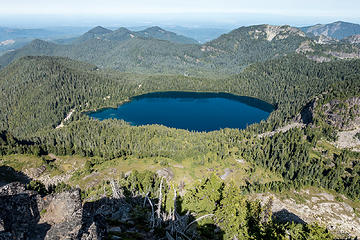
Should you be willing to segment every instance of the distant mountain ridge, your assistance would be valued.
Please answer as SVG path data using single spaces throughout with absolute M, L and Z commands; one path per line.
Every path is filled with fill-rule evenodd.
M 348 22 L 338 21 L 333 23 L 327 24 L 319 24 L 311 26 L 303 27 L 299 28 L 303 31 L 308 34 L 312 34 L 316 36 L 322 35 L 340 40 L 350 36 L 360 34 L 360 25 L 358 24 L 350 23 Z
M 20 48 L 24 46 L 34 39 L 43 39 L 48 41 L 58 39 L 66 39 L 73 38 L 87 31 L 85 27 L 52 27 L 41 29 L 25 29 L 5 27 L 0 27 L 0 55 L 7 52 L 13 51 Z
M 14 28 L 0 27 L 0 41 L 9 40 L 7 39 L 22 38 L 39 37 L 52 34 L 52 32 L 42 29 L 18 29 Z
M 89 34 L 105 34 L 110 33 L 113 31 L 108 29 L 107 29 L 101 26 L 96 26 L 98 27 L 95 27 L 87 32 Z
M 124 27 L 118 29 L 113 31 L 109 29 L 99 26 L 97 26 L 84 34 L 78 38 L 74 38 L 73 42 L 83 42 L 95 38 L 99 40 L 122 41 L 132 38 L 138 37 L 147 39 L 151 38 L 161 40 L 165 40 L 171 42 L 182 44 L 197 44 L 198 42 L 194 39 L 177 34 L 163 29 L 157 26 L 151 27 L 141 31 L 132 31 Z
M 256 25 L 258 26 L 242 27 L 202 45 L 193 43 L 186 44 L 182 36 L 179 40 L 179 35 L 166 31 L 158 27 L 153 27 L 137 32 L 131 31 L 125 28 L 120 28 L 114 31 L 99 27 L 94 28 L 66 45 L 42 42 L 31 43 L 22 48 L 4 55 L 0 57 L 0 64 L 3 68 L 13 60 L 23 56 L 34 56 L 41 55 L 66 57 L 94 64 L 102 68 L 110 68 L 128 72 L 135 72 L 156 74 L 160 73 L 199 76 L 219 76 L 239 73 L 247 65 L 255 62 L 264 61 L 275 57 L 293 53 L 298 49 L 302 42 L 308 40 L 304 33 L 296 28 L 287 26 Z
M 125 72 L 153 74 L 171 74 L 202 77 L 221 77 L 239 73 L 249 64 L 260 62 L 286 55 L 298 53 L 306 56 L 310 59 L 320 62 L 342 59 L 360 58 L 360 49 L 357 45 L 344 41 L 334 41 L 330 38 L 321 36 L 314 38 L 309 37 L 301 30 L 287 25 L 277 26 L 264 24 L 246 27 L 241 27 L 221 36 L 216 39 L 201 45 L 196 43 L 185 43 L 184 37 L 164 30 L 158 27 L 153 27 L 136 32 L 123 27 L 113 31 L 99 26 L 92 29 L 81 36 L 65 44 L 58 44 L 41 40 L 36 40 L 21 48 L 0 56 L 0 69 L 14 60 L 24 56 L 54 56 L 65 57 L 94 64 L 101 68 L 110 68 Z
M 146 38 L 150 37 L 162 40 L 165 40 L 178 43 L 191 44 L 195 44 L 199 43 L 195 40 L 191 38 L 176 34 L 176 33 L 169 31 L 167 31 L 157 26 L 154 26 L 141 31 L 136 32 L 136 34 L 141 36 L 142 37 Z

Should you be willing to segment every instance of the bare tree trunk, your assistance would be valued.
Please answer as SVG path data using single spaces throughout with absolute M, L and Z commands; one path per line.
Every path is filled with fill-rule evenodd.
M 146 199 L 149 203 L 151 207 L 152 212 L 151 217 L 151 221 L 150 219 L 151 223 L 151 228 L 154 229 L 155 225 L 155 217 L 154 208 L 153 204 L 148 196 L 149 192 L 148 192 L 145 197 L 145 201 Z
M 214 214 L 209 214 L 205 215 L 201 217 L 200 217 L 193 221 L 189 224 L 186 226 L 185 231 L 185 233 L 187 229 L 193 224 L 205 218 L 214 216 Z
M 163 176 L 160 183 L 159 192 L 159 199 L 157 209 L 157 216 L 159 220 L 161 217 L 161 213 L 162 197 L 162 192 L 163 178 L 164 180 Z
M 123 195 L 118 187 L 118 186 L 114 180 L 112 180 L 114 179 L 110 180 L 110 184 L 112 189 L 113 194 L 113 198 L 118 199 L 122 198 Z
M 177 192 L 175 187 L 173 187 L 174 191 L 174 199 L 173 197 L 174 204 L 174 209 L 172 217 L 172 220 L 175 221 L 176 207 L 177 207 L 176 204 L 177 196 Z

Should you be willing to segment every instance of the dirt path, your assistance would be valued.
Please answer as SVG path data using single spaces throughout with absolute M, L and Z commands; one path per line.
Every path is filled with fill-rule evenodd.
M 272 136 L 276 134 L 277 133 L 282 132 L 286 132 L 291 129 L 294 128 L 304 128 L 306 125 L 302 123 L 292 122 L 294 123 L 291 123 L 283 127 L 279 128 L 274 131 L 268 132 L 263 133 L 258 135 L 258 137 L 262 138 L 263 137 Z
M 75 111 L 75 109 L 71 109 L 70 111 L 65 118 L 56 128 L 57 129 L 64 127 L 65 122 L 69 120 L 72 115 Z
M 224 171 L 224 174 L 219 177 L 223 180 L 227 180 L 225 179 L 234 171 L 228 168 L 227 167 Z

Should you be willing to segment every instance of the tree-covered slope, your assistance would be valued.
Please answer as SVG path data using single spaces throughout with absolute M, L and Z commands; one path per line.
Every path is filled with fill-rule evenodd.
M 279 56 L 295 52 L 298 47 L 300 46 L 301 42 L 307 39 L 304 33 L 297 29 L 289 26 L 255 25 L 257 26 L 243 27 L 234 30 L 227 34 L 225 34 L 214 40 L 207 43 L 203 46 L 202 51 L 209 52 L 211 56 L 220 56 L 226 58 L 226 63 L 230 63 L 236 65 L 245 65 L 251 63 L 264 61 Z
M 131 90 L 123 89 L 124 83 L 127 80 L 125 75 L 118 78 L 110 78 L 100 77 L 96 72 L 97 67 L 68 59 L 45 57 L 27 57 L 19 60 L 0 72 L 1 106 L 1 128 L 9 129 L 20 134 L 28 134 L 43 128 L 51 128 L 58 124 L 73 107 L 89 104 L 93 101 L 97 101 L 110 94 L 119 101 L 123 98 L 123 94 L 131 94 Z
M 166 40 L 172 42 L 184 44 L 195 44 L 199 43 L 195 40 L 191 38 L 180 35 L 177 34 L 169 31 L 167 31 L 157 26 L 153 27 L 152 27 L 136 32 L 136 35 L 145 38 L 153 38 L 162 40 Z
M 360 78 L 360 60 L 337 61 L 318 63 L 308 59 L 304 56 L 295 54 L 261 63 L 251 65 L 245 69 L 242 73 L 226 79 L 223 84 L 228 87 L 228 91 L 236 94 L 247 93 L 246 95 L 256 97 L 268 102 L 277 106 L 278 110 L 273 113 L 270 118 L 274 117 L 279 121 L 294 117 L 300 110 L 311 98 L 320 93 L 327 90 L 330 85 L 340 82 L 354 76 Z
M 351 75 L 359 76 L 360 60 L 344 61 L 338 61 L 320 64 L 310 60 L 303 56 L 297 54 L 251 65 L 240 74 L 225 79 L 195 78 L 172 75 L 150 75 L 128 74 L 112 71 L 104 71 L 95 66 L 65 58 L 49 57 L 26 57 L 18 60 L 0 71 L 1 105 L 1 123 L 2 129 L 10 130 L 17 136 L 25 136 L 44 128 L 54 128 L 64 119 L 71 109 L 76 108 L 76 112 L 107 106 L 114 106 L 133 96 L 155 91 L 203 91 L 226 92 L 238 95 L 255 97 L 266 101 L 276 106 L 277 110 L 273 112 L 270 118 L 272 123 L 278 125 L 289 119 L 293 118 L 312 97 L 326 90 L 329 85 L 339 81 L 345 80 Z
M 100 26 L 98 26 L 91 29 L 90 30 L 79 37 L 71 40 L 74 42 L 84 42 L 91 39 L 97 38 L 101 38 L 107 35 L 112 33 L 113 31 Z
M 103 71 L 94 65 L 76 61 L 67 58 L 39 56 L 40 57 L 24 57 L 16 61 L 0 71 L 0 87 L 1 91 L 0 100 L 0 122 L 1 129 L 9 129 L 17 135 L 25 136 L 30 135 L 40 129 L 47 128 L 53 128 L 59 124 L 72 109 L 76 108 L 76 112 L 107 106 L 115 106 L 132 96 L 153 91 L 161 91 L 182 89 L 186 90 L 205 89 L 206 82 L 201 79 L 170 75 L 152 75 L 128 74 L 115 71 Z

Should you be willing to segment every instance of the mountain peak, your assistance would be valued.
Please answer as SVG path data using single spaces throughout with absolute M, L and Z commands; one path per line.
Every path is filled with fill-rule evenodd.
M 184 44 L 195 44 L 199 43 L 195 40 L 181 35 L 179 35 L 173 32 L 169 31 L 163 29 L 158 26 L 152 26 L 136 33 L 140 36 L 144 38 L 152 38 L 156 39 L 165 40 L 172 42 Z
M 230 36 L 232 36 L 236 38 L 248 39 L 250 35 L 250 39 L 261 40 L 265 40 L 269 41 L 276 40 L 280 40 L 288 38 L 290 36 L 294 36 L 305 37 L 305 34 L 303 32 L 296 28 L 294 28 L 288 25 L 277 26 L 275 25 L 264 24 L 260 25 L 257 25 L 245 27 L 241 27 L 239 28 L 234 30 L 228 34 L 225 35 Z
M 47 48 L 49 46 L 53 46 L 56 44 L 43 40 L 39 39 L 35 39 L 33 40 L 27 45 L 24 47 L 29 46 L 33 48 Z
M 101 26 L 96 26 L 98 27 L 95 27 L 88 31 L 87 33 L 96 34 L 104 34 L 111 33 L 112 31 L 112 30 L 105 28 Z
M 124 27 L 121 27 L 114 31 L 115 34 L 115 32 L 120 33 L 130 33 L 132 32 L 128 29 Z
M 150 27 L 144 30 L 145 31 L 161 31 L 165 32 L 166 31 L 158 26 L 153 26 L 151 27 Z
M 35 39 L 31 41 L 30 44 L 34 44 L 45 43 L 46 41 L 39 39 Z

